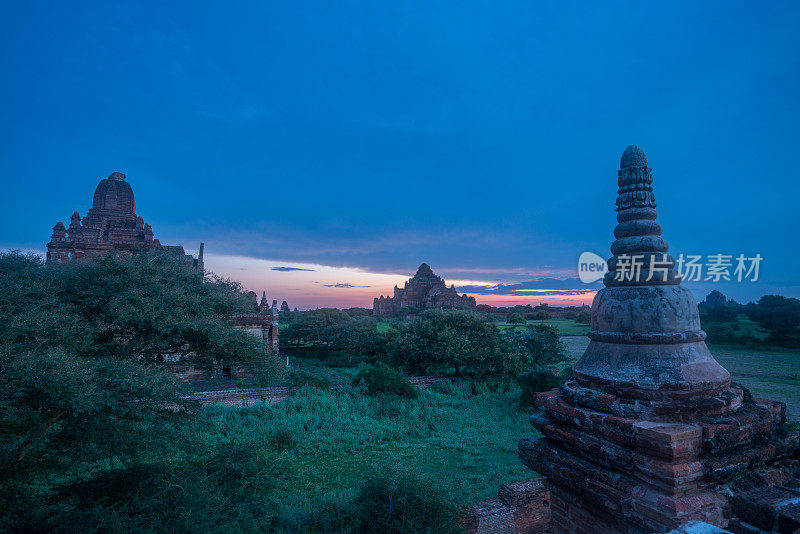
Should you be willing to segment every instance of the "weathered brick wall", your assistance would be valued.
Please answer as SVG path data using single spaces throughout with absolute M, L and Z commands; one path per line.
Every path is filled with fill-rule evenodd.
M 220 404 L 230 406 L 251 406 L 263 401 L 271 405 L 285 400 L 293 396 L 299 388 L 293 387 L 268 387 L 266 388 L 253 388 L 197 392 L 184 398 L 198 401 L 202 404 Z M 447 380 L 446 378 L 422 376 L 424 377 L 409 377 L 409 381 L 413 386 L 423 389 L 429 387 L 435 383 Z M 330 389 L 335 390 L 349 386 L 349 382 L 338 382 L 331 385 Z
M 462 521 L 462 525 L 468 534 L 493 534 L 542 533 L 549 532 L 550 522 L 550 493 L 545 485 L 542 477 L 510 483 L 503 484 L 498 492 L 498 498 L 477 502 L 467 509 Z

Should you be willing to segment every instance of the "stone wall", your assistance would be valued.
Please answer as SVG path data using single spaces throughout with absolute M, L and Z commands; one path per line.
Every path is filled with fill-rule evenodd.
M 286 387 L 249 388 L 226 390 L 197 392 L 184 398 L 188 400 L 195 400 L 203 404 L 216 404 L 245 407 L 254 405 L 260 402 L 265 402 L 271 405 L 284 401 L 293 396 L 299 388 L 286 386 Z M 424 389 L 436 383 L 447 380 L 446 378 L 424 376 L 420 377 L 408 377 L 409 382 L 415 387 Z M 349 387 L 349 382 L 337 382 L 330 386 L 331 391 Z
M 498 492 L 497 498 L 477 502 L 467 509 L 462 521 L 466 534 L 529 534 L 549 532 L 551 515 L 550 508 L 550 493 L 544 483 L 544 478 L 540 477 L 511 483 L 503 484 Z

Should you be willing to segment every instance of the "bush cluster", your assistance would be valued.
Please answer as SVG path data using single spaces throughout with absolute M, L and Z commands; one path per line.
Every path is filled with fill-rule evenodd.
M 396 369 L 380 361 L 373 365 L 369 365 L 362 369 L 352 380 L 352 385 L 356 387 L 363 387 L 366 393 L 370 395 L 376 395 L 384 393 L 394 394 L 402 397 L 415 398 L 418 396 L 418 391 L 409 382 L 405 375 Z

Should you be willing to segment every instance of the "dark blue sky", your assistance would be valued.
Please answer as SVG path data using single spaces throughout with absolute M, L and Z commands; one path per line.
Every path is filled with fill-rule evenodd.
M 744 300 L 768 291 L 800 296 L 798 150 L 800 114 L 800 2 L 634 2 L 626 3 L 518 2 L 462 2 L 193 3 L 3 3 L 0 14 L 3 119 L 0 128 L 3 224 L 0 228 L 1 246 L 43 249 L 54 223 L 89 208 L 95 183 L 115 169 L 126 173 L 136 195 L 137 209 L 164 243 L 182 243 L 191 248 L 204 239 L 209 253 L 362 268 L 372 272 L 407 273 L 424 260 L 449 278 L 511 283 L 574 270 L 579 253 L 590 249 L 607 256 L 613 230 L 616 171 L 622 149 L 634 142 L 644 147 L 653 168 L 661 223 L 674 253 L 762 254 L 761 282 L 726 290 Z

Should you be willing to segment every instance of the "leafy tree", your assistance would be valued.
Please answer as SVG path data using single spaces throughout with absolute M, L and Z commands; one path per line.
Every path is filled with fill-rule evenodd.
M 41 491 L 64 478 L 64 466 L 87 476 L 110 465 L 123 466 L 133 464 L 174 440 L 172 422 L 190 418 L 192 405 L 181 399 L 181 386 L 173 376 L 165 374 L 159 362 L 162 356 L 179 350 L 191 363 L 224 362 L 260 363 L 263 355 L 259 342 L 229 325 L 228 316 L 253 305 L 236 284 L 191 269 L 167 255 L 143 254 L 128 258 L 110 257 L 82 264 L 48 265 L 36 256 L 13 252 L 0 254 L 0 411 L 0 509 L 11 512 L 0 514 L 0 530 L 44 530 L 47 518 L 35 515 L 43 509 Z
M 507 335 L 509 343 L 524 361 L 534 366 L 544 366 L 560 362 L 566 359 L 565 347 L 559 338 L 557 329 L 552 326 L 543 324 L 531 325 L 524 331 L 513 332 Z
M 507 319 L 506 323 L 513 325 L 522 325 L 526 324 L 526 321 L 522 314 L 518 313 L 512 313 Z
M 536 320 L 540 321 L 547 320 L 551 318 L 551 314 L 547 310 L 541 309 L 536 311 L 533 314 L 533 319 Z
M 259 343 L 253 337 L 233 328 L 226 320 L 231 314 L 247 312 L 252 304 L 238 284 L 189 268 L 172 256 L 161 254 L 140 254 L 127 259 L 110 256 L 83 264 L 47 265 L 38 257 L 13 253 L 0 254 L 0 337 L 24 350 L 37 350 L 57 347 L 72 355 L 132 358 L 148 362 L 161 361 L 165 355 L 180 353 L 188 361 L 200 365 L 219 363 L 258 363 L 262 357 Z
M 574 318 L 575 322 L 581 324 L 590 324 L 591 320 L 591 312 L 587 310 L 582 310 L 576 314 Z
M 344 310 L 351 318 L 364 317 L 373 317 L 373 310 L 369 308 L 355 307 L 351 307 L 353 308 L 348 308 Z
M 476 308 L 476 311 L 481 313 L 488 314 L 492 314 L 496 312 L 496 308 L 489 305 L 483 304 L 478 304 Z
M 800 346 L 800 300 L 776 295 L 765 295 L 756 303 L 747 304 L 746 311 L 747 315 L 754 321 L 758 323 L 769 332 L 768 342 L 776 345 L 789 347 Z
M 318 309 L 306 311 L 299 314 L 282 334 L 282 338 L 285 342 L 298 346 L 302 343 L 309 344 L 321 344 L 328 341 L 324 338 L 323 332 L 329 327 L 350 321 L 350 317 L 343 311 L 333 308 L 322 308 Z
M 333 350 L 374 355 L 385 353 L 386 337 L 378 332 L 376 321 L 371 317 L 359 317 L 331 325 L 324 329 L 320 337 Z
M 5 416 L 0 430 L 0 485 L 15 478 L 24 480 L 72 458 L 83 462 L 114 457 L 121 459 L 138 457 L 142 443 L 154 443 L 158 438 L 159 421 L 181 416 L 165 406 L 180 404 L 178 383 L 173 377 L 163 374 L 158 367 L 115 357 L 101 358 L 69 355 L 53 349 L 45 352 L 17 352 L 5 345 L 0 351 L 0 410 Z
M 390 352 L 395 362 L 405 367 L 409 372 L 414 374 L 441 373 L 451 369 L 456 376 L 482 377 L 514 375 L 522 368 L 523 363 L 518 352 L 510 350 L 495 324 L 491 323 L 481 314 L 459 310 L 448 311 L 428 310 L 401 326 L 391 342 Z

